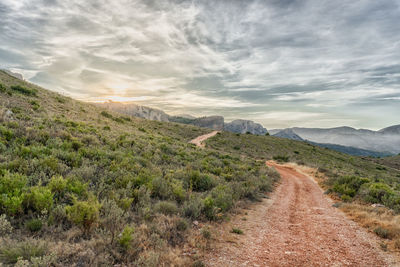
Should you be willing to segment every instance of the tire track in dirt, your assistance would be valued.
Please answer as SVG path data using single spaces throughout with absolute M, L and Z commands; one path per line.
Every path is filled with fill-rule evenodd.
M 294 165 L 281 165 L 268 161 L 268 165 L 273 167 L 281 174 L 281 182 L 269 199 L 265 200 L 247 213 L 247 221 L 243 221 L 239 216 L 234 217 L 228 226 L 220 227 L 215 248 L 209 254 L 205 262 L 209 266 L 347 266 L 397 266 L 393 257 L 379 249 L 378 238 L 347 218 L 342 212 L 332 206 L 333 202 L 326 196 L 316 182 L 306 175 L 295 169 Z M 232 227 L 237 227 L 245 231 L 243 236 L 227 233 Z

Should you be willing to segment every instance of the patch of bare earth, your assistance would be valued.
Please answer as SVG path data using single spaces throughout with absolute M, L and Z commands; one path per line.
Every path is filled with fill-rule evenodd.
M 205 146 L 203 142 L 209 138 L 210 138 L 216 135 L 219 131 L 213 131 L 213 132 L 203 135 L 199 136 L 196 138 L 190 141 L 189 143 L 193 144 L 199 147 L 203 147 Z
M 379 239 L 349 219 L 339 210 L 332 206 L 333 202 L 323 192 L 314 180 L 308 175 L 308 171 L 298 166 L 287 164 L 283 166 L 269 161 L 268 166 L 273 166 L 281 174 L 281 182 L 269 199 L 265 199 L 240 216 L 236 216 L 228 223 L 218 228 L 216 235 L 217 242 L 204 261 L 208 266 L 398 266 L 392 256 L 381 249 L 379 245 Z M 229 232 L 233 228 L 243 229 L 244 235 L 238 235 Z

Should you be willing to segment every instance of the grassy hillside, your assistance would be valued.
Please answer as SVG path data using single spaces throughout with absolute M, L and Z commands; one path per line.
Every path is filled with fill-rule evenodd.
M 258 199 L 262 192 L 269 191 L 277 175 L 263 164 L 235 153 L 228 153 L 196 148 L 187 141 L 209 130 L 179 124 L 150 121 L 118 115 L 86 103 L 79 102 L 14 78 L 0 71 L 0 262 L 7 264 L 32 264 L 36 266 L 59 265 L 93 266 L 126 263 L 143 266 L 176 265 L 188 265 L 190 261 L 196 258 L 196 252 L 189 258 L 182 257 L 181 248 L 186 247 L 188 235 L 194 221 L 222 220 L 239 199 Z
M 304 142 L 296 141 L 270 136 L 239 135 L 226 132 L 212 138 L 207 141 L 207 145 L 217 151 L 221 151 L 233 153 L 236 152 L 249 157 L 255 157 L 263 161 L 273 159 L 280 161 L 289 161 L 317 168 L 330 178 L 324 182 L 331 192 L 336 193 L 343 201 L 350 202 L 355 201 L 365 203 L 380 203 L 395 210 L 396 212 L 400 212 L 400 171 L 383 165 L 387 161 L 383 160 L 378 163 L 372 162 L 370 158 L 365 158 L 357 157 L 312 145 Z
M 396 156 L 390 157 L 388 157 L 377 159 L 372 159 L 373 161 L 382 165 L 384 165 L 390 168 L 394 168 L 395 169 L 400 170 L 400 155 Z

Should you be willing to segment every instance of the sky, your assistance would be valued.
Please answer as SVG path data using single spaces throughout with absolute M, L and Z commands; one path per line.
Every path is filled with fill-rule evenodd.
M 220 0 L 216 1 L 162 0 L 0 0 L 0 66 L 23 74 L 27 80 L 76 99 L 94 102 L 109 100 L 128 101 L 161 109 L 170 114 L 189 114 L 197 116 L 223 115 L 226 121 L 238 118 L 259 122 L 269 129 L 297 126 L 308 127 L 333 127 L 346 125 L 358 128 L 378 129 L 400 123 L 400 1 L 355 0 L 351 1 L 327 0 Z

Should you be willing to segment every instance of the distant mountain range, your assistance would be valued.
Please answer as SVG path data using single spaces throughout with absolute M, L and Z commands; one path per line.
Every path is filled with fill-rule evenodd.
M 264 135 L 269 132 L 262 125 L 249 120 L 242 120 L 238 119 L 228 123 L 225 123 L 224 117 L 220 116 L 215 116 L 201 117 L 197 118 L 190 115 L 186 115 L 172 116 L 165 113 L 164 111 L 131 103 L 127 104 L 110 101 L 108 102 L 97 104 L 97 105 L 105 107 L 116 112 L 152 120 L 174 122 L 193 125 L 217 130 L 223 130 L 238 133 L 249 133 L 259 135 Z
M 400 125 L 395 125 L 376 131 L 361 129 L 356 129 L 349 127 L 341 127 L 322 129 L 324 128 L 301 128 L 297 127 L 284 129 L 275 129 L 268 131 L 275 136 L 301 141 L 308 141 L 313 143 L 349 154 L 367 156 L 379 156 L 392 155 L 400 153 Z
M 264 135 L 268 133 L 277 137 L 285 138 L 299 141 L 303 141 L 352 155 L 362 156 L 383 157 L 400 153 L 400 125 L 391 126 L 377 131 L 362 129 L 355 129 L 350 127 L 322 128 L 302 128 L 298 127 L 282 129 L 276 129 L 268 131 L 261 124 L 248 120 L 243 120 L 239 119 L 226 123 L 223 116 L 210 116 L 197 118 L 190 115 L 171 116 L 161 110 L 134 104 L 128 104 L 110 101 L 96 105 L 105 107 L 116 112 L 152 120 L 182 123 L 218 130 L 223 130 L 238 133 L 249 133 L 259 135 Z

